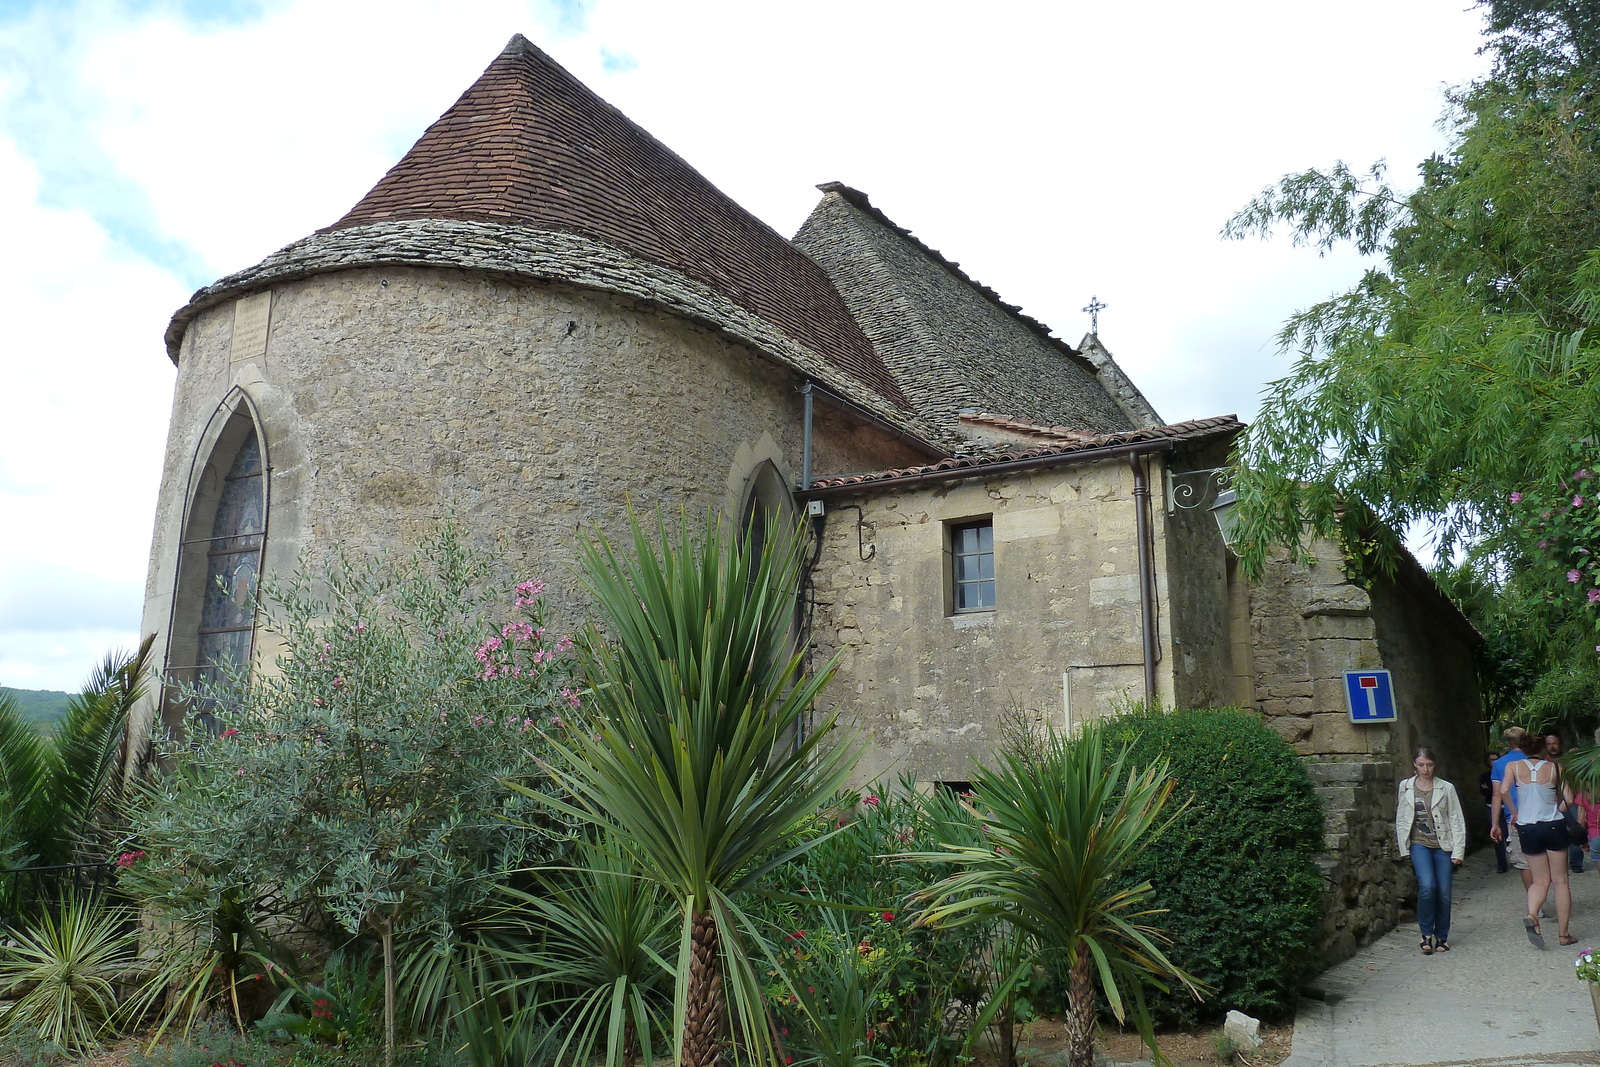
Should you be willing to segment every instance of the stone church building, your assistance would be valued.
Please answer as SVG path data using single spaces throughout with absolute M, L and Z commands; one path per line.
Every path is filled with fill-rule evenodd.
M 1338 957 L 1395 922 L 1411 875 L 1389 860 L 1394 783 L 1416 742 L 1439 748 L 1444 772 L 1469 793 L 1484 757 L 1469 626 L 1417 567 L 1365 588 L 1347 580 L 1335 546 L 1312 568 L 1279 565 L 1259 584 L 1242 581 L 1213 514 L 1220 468 L 1241 425 L 1232 415 L 1166 424 L 1093 334 L 1073 347 L 972 279 L 849 186 L 830 183 L 799 232 L 788 240 L 729 199 L 686 163 L 520 36 L 343 218 L 195 294 L 173 317 L 165 339 L 178 373 L 143 615 L 169 676 L 193 681 L 225 665 L 271 660 L 252 597 L 259 572 L 283 573 L 338 546 L 396 549 L 414 541 L 448 510 L 484 545 L 508 542 L 516 575 L 546 577 L 557 613 L 574 622 L 583 611 L 573 574 L 575 529 L 625 532 L 627 509 L 718 510 L 743 522 L 804 521 L 818 542 L 806 589 L 806 632 L 820 654 L 844 657 L 829 698 L 870 741 L 861 780 L 911 773 L 924 783 L 966 781 L 1014 714 L 1069 727 L 1131 700 L 1253 708 L 1307 760 L 1328 804 L 1329 956 Z M 1344 670 L 1391 669 L 1400 717 L 1394 725 L 1353 725 L 1344 703 Z

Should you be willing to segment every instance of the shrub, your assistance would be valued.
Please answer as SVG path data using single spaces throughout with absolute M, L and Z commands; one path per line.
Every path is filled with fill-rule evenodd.
M 450 942 L 464 919 L 491 909 L 493 888 L 560 849 L 568 832 L 531 798 L 551 788 L 537 761 L 577 704 L 562 657 L 571 641 L 547 638 L 535 580 L 516 586 L 512 621 L 504 622 L 485 589 L 489 566 L 446 524 L 411 557 L 389 565 L 333 560 L 320 572 L 301 570 L 281 585 L 266 585 L 272 620 L 284 648 L 273 670 L 230 679 L 228 691 L 210 694 L 217 733 L 196 728 L 162 753 L 172 770 L 155 781 L 137 813 L 122 884 L 173 919 L 212 924 L 220 901 L 253 899 L 264 891 L 292 904 L 325 911 L 347 934 L 375 935 L 384 943 L 384 969 L 392 976 L 395 939 L 421 952 Z M 385 996 L 386 1030 L 393 1046 L 394 1000 Z
M 1169 955 L 1176 964 L 1215 990 L 1202 1005 L 1183 994 L 1152 996 L 1152 1010 L 1160 1021 L 1188 1025 L 1233 1008 L 1258 1016 L 1282 1013 L 1292 1007 L 1297 983 L 1318 964 L 1316 939 L 1322 911 L 1323 882 L 1312 858 L 1323 848 L 1324 816 L 1305 768 L 1287 744 L 1250 713 L 1232 708 L 1175 712 L 1141 710 L 1112 721 L 1105 732 L 1109 746 L 1126 751 L 1135 767 L 1165 759 L 1177 784 L 1172 802 L 1189 805 L 1158 839 L 1152 840 L 1130 872 L 1134 883 L 1148 878 L 1165 913 L 1156 920 L 1174 939 Z
M 912 923 L 913 900 L 933 881 L 955 870 L 952 865 L 900 863 L 895 856 L 980 840 L 976 819 L 963 802 L 947 791 L 923 794 L 909 778 L 892 788 L 880 787 L 819 813 L 805 832 L 818 837 L 838 829 L 801 857 L 774 870 L 770 888 L 791 902 L 767 911 L 790 981 L 774 979 L 769 990 L 787 1042 L 799 1062 L 836 1063 L 880 1057 L 890 1062 L 952 1064 L 994 981 L 987 955 L 996 931 L 992 923 L 939 931 Z M 799 896 L 843 906 L 846 910 L 792 903 Z M 814 991 L 805 1004 L 790 989 Z

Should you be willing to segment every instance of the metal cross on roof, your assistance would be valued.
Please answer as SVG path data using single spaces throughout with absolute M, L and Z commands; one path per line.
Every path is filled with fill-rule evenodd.
M 1097 336 L 1098 332 L 1098 312 L 1104 309 L 1109 305 L 1099 301 L 1097 296 L 1092 295 L 1090 303 L 1080 310 L 1091 314 L 1091 332 Z

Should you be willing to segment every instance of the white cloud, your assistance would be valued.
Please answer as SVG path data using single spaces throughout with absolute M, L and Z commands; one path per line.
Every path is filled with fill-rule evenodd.
M 0 203 L 7 204 L 0 283 L 7 329 L 0 366 L 9 419 L 0 428 L 0 606 L 59 589 L 68 630 L 8 630 L 0 617 L 0 682 L 75 686 L 109 644 L 132 640 L 144 567 L 173 373 L 160 340 L 166 320 L 190 290 L 339 218 L 520 30 L 780 232 L 793 232 L 817 198 L 813 183 L 838 179 L 865 189 L 897 221 L 1074 342 L 1088 325 L 1080 309 L 1094 293 L 1108 303 L 1101 334 L 1165 417 L 1254 412 L 1261 383 L 1287 369 L 1271 338 L 1287 313 L 1352 282 L 1361 266 L 1349 255 L 1322 260 L 1283 241 L 1226 245 L 1216 235 L 1226 217 L 1281 173 L 1335 160 L 1391 159 L 1397 178 L 1441 142 L 1441 86 L 1476 73 L 1479 14 L 1456 0 L 1350 0 L 1337 11 L 1261 0 L 1125 5 L 1046 2 L 994 5 L 879 0 L 843 7 L 741 0 L 482 0 L 470 5 L 434 0 L 276 0 L 258 13 L 196 22 L 178 5 L 66 0 L 0 19 Z M 74 632 L 70 607 L 95 591 L 122 616 L 116 627 L 88 610 Z

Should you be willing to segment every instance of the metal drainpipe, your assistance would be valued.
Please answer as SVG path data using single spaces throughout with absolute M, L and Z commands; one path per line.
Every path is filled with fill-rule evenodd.
M 1134 474 L 1134 500 L 1136 511 L 1136 534 L 1138 541 L 1138 559 L 1142 650 L 1144 670 L 1145 703 L 1152 707 L 1156 697 L 1156 682 L 1154 636 L 1154 576 L 1149 534 L 1149 486 L 1140 456 L 1134 453 L 1128 457 Z
M 800 488 L 802 492 L 809 490 L 812 479 L 812 440 L 813 418 L 813 383 L 807 380 L 800 390 L 804 398 L 803 433 L 802 472 Z

